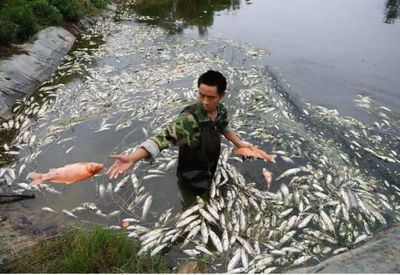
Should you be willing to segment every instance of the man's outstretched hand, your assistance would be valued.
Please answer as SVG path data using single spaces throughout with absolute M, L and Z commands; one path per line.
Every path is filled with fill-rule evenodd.
M 128 170 L 134 163 L 134 161 L 129 159 L 128 155 L 110 155 L 111 158 L 115 159 L 115 161 L 111 167 L 107 170 L 106 174 L 109 178 L 110 179 L 115 179 L 121 174 Z

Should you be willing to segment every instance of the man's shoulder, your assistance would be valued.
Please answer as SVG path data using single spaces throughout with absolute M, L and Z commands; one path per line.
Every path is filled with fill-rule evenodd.
M 227 119 L 228 115 L 228 112 L 225 106 L 221 103 L 220 103 L 217 107 L 218 116 L 222 118 L 223 119 Z
M 190 112 L 186 112 L 186 111 L 178 115 L 174 120 L 174 124 L 179 127 L 184 129 L 196 127 L 198 124 L 198 122 L 194 114 Z
M 226 113 L 227 113 L 227 110 L 223 103 L 219 103 L 217 107 L 218 111 L 220 111 Z
M 183 114 L 189 119 L 194 119 L 198 121 L 200 121 L 204 120 L 205 115 L 201 105 L 201 103 L 197 102 L 184 108 L 180 115 L 184 115 Z

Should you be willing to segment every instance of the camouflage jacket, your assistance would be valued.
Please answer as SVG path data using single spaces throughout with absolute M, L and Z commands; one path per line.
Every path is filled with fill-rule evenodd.
M 166 126 L 166 128 L 154 136 L 144 142 L 141 146 L 145 148 L 150 154 L 153 161 L 160 151 L 173 145 L 179 145 L 188 144 L 190 147 L 195 148 L 200 145 L 200 139 L 199 122 L 208 121 L 210 120 L 205 110 L 200 102 L 194 104 L 193 113 L 196 115 L 186 112 L 182 113 L 174 119 L 171 123 Z M 222 135 L 229 130 L 228 122 L 227 111 L 223 104 L 220 103 L 217 107 L 217 116 L 215 122 L 219 126 L 218 129 Z M 197 117 L 196 121 L 195 115 Z

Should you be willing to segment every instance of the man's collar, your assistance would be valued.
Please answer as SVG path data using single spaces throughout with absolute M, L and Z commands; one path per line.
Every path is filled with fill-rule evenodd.
M 197 106 L 197 110 L 199 110 L 201 115 L 201 117 L 198 117 L 199 121 L 206 121 L 210 120 L 206 111 L 201 103 L 201 102 L 198 101 L 196 104 Z M 220 111 L 219 111 L 222 105 L 223 104 L 219 103 L 216 108 L 217 114 L 216 118 L 217 120 L 220 116 Z

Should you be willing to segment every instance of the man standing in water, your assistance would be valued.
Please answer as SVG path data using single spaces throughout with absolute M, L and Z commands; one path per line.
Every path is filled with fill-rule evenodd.
M 189 187 L 195 191 L 206 192 L 217 168 L 217 163 L 220 155 L 221 139 L 221 134 L 223 135 L 237 147 L 252 147 L 249 143 L 242 141 L 232 129 L 228 125 L 227 111 L 221 102 L 222 98 L 224 97 L 227 84 L 226 79 L 220 72 L 210 70 L 200 76 L 198 80 L 199 101 L 185 108 L 164 130 L 142 143 L 139 148 L 132 153 L 127 155 L 111 155 L 115 160 L 114 164 L 110 167 L 106 173 L 110 179 L 114 179 L 127 170 L 141 159 L 150 158 L 154 160 L 160 151 L 173 145 L 179 145 L 179 156 L 177 174 L 181 188 L 187 189 Z

